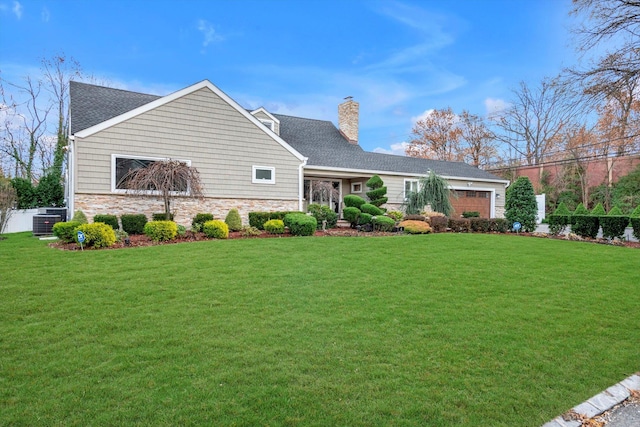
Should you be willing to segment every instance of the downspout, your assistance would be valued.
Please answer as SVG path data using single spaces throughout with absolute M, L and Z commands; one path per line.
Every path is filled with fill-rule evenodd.
M 68 140 L 67 153 L 67 180 L 68 196 L 67 203 L 68 213 L 67 218 L 72 218 L 74 214 L 75 210 L 75 146 L 75 140 L 74 136 L 70 135 Z
M 302 212 L 303 210 L 304 188 L 304 168 L 307 164 L 308 159 L 309 158 L 305 157 L 302 162 L 299 166 L 299 183 L 298 206 L 298 210 Z

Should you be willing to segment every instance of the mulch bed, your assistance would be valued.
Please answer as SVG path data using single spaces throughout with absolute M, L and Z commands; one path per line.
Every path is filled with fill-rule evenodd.
M 188 230 L 184 236 L 179 236 L 170 241 L 164 242 L 154 242 L 144 235 L 131 235 L 129 238 L 131 244 L 127 245 L 123 242 L 118 242 L 112 246 L 104 249 L 118 249 L 132 247 L 139 247 L 154 246 L 201 241 L 212 240 L 208 238 L 202 233 L 194 233 Z M 336 236 L 343 237 L 368 237 L 391 236 L 403 235 L 402 233 L 380 232 L 364 232 L 349 228 L 336 228 L 324 231 L 317 231 L 313 236 L 318 237 Z M 257 236 L 243 236 L 241 232 L 230 232 L 228 239 L 248 239 L 279 238 L 289 238 L 296 237 L 287 232 L 281 235 L 271 234 L 264 232 Z M 610 241 L 606 239 L 581 239 L 581 241 L 593 243 L 628 247 L 640 249 L 640 242 L 617 241 Z M 50 244 L 51 247 L 63 250 L 81 250 L 80 246 L 75 243 L 66 243 L 58 241 Z M 570 240 L 563 236 L 555 236 L 544 233 L 519 233 L 519 236 L 528 237 L 560 239 L 561 240 Z M 87 251 L 96 249 L 84 247 Z

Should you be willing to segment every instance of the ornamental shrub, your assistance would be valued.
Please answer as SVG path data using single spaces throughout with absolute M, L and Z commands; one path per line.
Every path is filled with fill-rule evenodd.
M 554 213 L 548 216 L 547 221 L 548 219 L 549 229 L 551 234 L 556 235 L 562 233 L 571 222 L 571 213 L 565 203 L 561 202 L 558 206 Z
M 490 222 L 488 218 L 470 217 L 472 218 L 469 218 L 470 223 L 471 231 L 475 232 L 486 233 L 490 231 Z
M 435 217 L 430 217 L 430 227 L 431 225 L 433 231 L 436 232 L 445 232 L 447 231 L 448 223 L 448 218 L 446 217 L 434 216 Z
M 192 227 L 194 227 L 197 229 L 202 230 L 202 227 L 205 222 L 213 220 L 214 218 L 213 214 L 209 213 L 198 213 L 193 217 L 192 222 Z
M 264 227 L 264 223 L 271 219 L 279 219 L 284 221 L 287 227 L 287 222 L 284 220 L 286 215 L 294 213 L 298 214 L 307 215 L 303 212 L 297 211 L 276 211 L 274 212 L 249 212 L 249 225 L 257 228 L 263 231 Z
M 16 177 L 16 178 L 11 179 L 11 184 L 16 191 L 17 205 L 17 209 L 28 209 L 38 207 L 38 202 L 37 191 L 30 180 L 24 178 L 20 178 Z
M 285 230 L 285 228 L 283 220 L 282 220 L 273 219 L 268 221 L 264 224 L 264 228 L 268 233 L 273 234 L 283 234 Z
M 344 205 L 347 207 L 354 207 L 359 209 L 361 205 L 365 204 L 366 202 L 362 197 L 355 195 L 346 195 L 344 198 Z
M 405 233 L 412 234 L 426 234 L 431 233 L 432 230 L 428 223 L 423 221 L 409 220 L 404 220 L 398 225 L 404 228 Z
M 396 221 L 400 221 L 402 220 L 404 215 L 401 211 L 394 210 L 392 211 L 388 211 L 387 210 L 386 215 L 392 218 Z
M 77 227 L 75 231 L 82 231 L 85 236 L 85 241 L 81 244 L 88 247 L 102 248 L 112 246 L 116 241 L 116 236 L 113 228 L 110 226 L 102 222 L 96 222 L 89 224 L 82 224 Z M 74 237 L 77 243 L 77 233 Z
M 104 223 L 110 226 L 115 230 L 120 228 L 119 227 L 118 218 L 114 215 L 100 214 L 98 214 L 93 217 L 93 223 L 100 222 Z
M 629 223 L 629 216 L 623 215 L 620 209 L 616 206 L 605 216 L 601 216 L 599 220 L 602 227 L 603 237 L 611 239 L 616 238 L 623 238 L 625 230 Z
M 505 209 L 505 217 L 510 223 L 519 222 L 522 224 L 523 231 L 528 232 L 535 231 L 536 227 L 537 205 L 535 194 L 532 183 L 527 177 L 522 176 L 517 178 L 515 182 L 509 187 L 506 194 Z
M 167 220 L 166 216 L 167 217 L 166 213 L 162 212 L 163 213 L 153 213 L 152 216 L 152 220 L 155 221 L 165 221 Z M 173 221 L 174 217 L 173 213 L 171 213 L 170 212 L 168 221 Z
M 640 218 L 640 205 L 635 208 L 635 209 L 630 215 L 630 217 L 635 218 Z
M 636 239 L 640 240 L 640 216 L 635 216 L 630 218 L 630 222 L 632 227 L 633 227 L 633 234 Z
M 606 215 L 606 212 L 602 204 L 603 203 L 598 203 L 593 209 L 590 214 L 594 216 L 602 216 Z
M 137 234 L 143 234 L 145 225 L 148 221 L 145 214 L 123 214 L 120 218 L 120 223 L 121 221 L 123 231 L 127 232 L 127 233 L 132 235 Z
M 229 230 L 228 225 L 224 221 L 218 220 L 211 220 L 203 223 L 203 231 L 206 236 L 211 238 L 224 239 L 228 239 Z
M 59 222 L 53 225 L 52 231 L 54 235 L 64 242 L 69 243 L 74 242 L 76 238 L 76 230 L 82 223 L 75 221 L 70 221 L 66 222 Z
M 573 215 L 574 220 L 573 221 L 572 232 L 582 237 L 588 237 L 593 239 L 597 236 L 599 229 L 599 217 L 591 215 Z
M 177 235 L 181 237 L 184 237 L 186 234 L 187 230 L 185 226 L 183 225 L 178 224 L 177 227 Z
M 314 234 L 317 228 L 317 221 L 314 216 L 302 215 L 292 215 L 290 218 L 290 223 L 289 228 L 292 235 L 299 236 L 310 236 Z
M 607 214 L 607 216 L 616 216 L 623 215 L 622 211 L 621 210 L 618 206 L 614 206 Z
M 347 207 L 343 209 L 343 218 L 350 223 L 353 228 L 358 222 L 358 219 L 361 214 L 361 212 L 358 208 L 354 207 Z
M 234 208 L 230 210 L 225 218 L 225 222 L 228 226 L 230 231 L 240 231 L 242 228 L 242 221 L 238 209 Z
M 81 210 L 77 210 L 74 214 L 72 220 L 73 221 L 78 222 L 81 224 L 87 224 L 88 222 L 86 215 Z
M 465 218 L 479 218 L 480 216 L 480 212 L 476 211 L 465 211 L 462 213 L 462 217 Z
M 495 232 L 502 233 L 506 233 L 509 229 L 509 222 L 507 219 L 501 218 L 492 218 L 490 221 L 490 231 Z
M 336 212 L 332 210 L 329 206 L 316 204 L 310 204 L 307 209 L 316 219 L 319 226 L 326 220 L 326 228 L 333 228 L 337 225 L 338 216 Z
M 376 216 L 372 218 L 371 222 L 375 230 L 385 232 L 391 231 L 394 229 L 396 221 L 394 219 L 387 216 Z
M 589 211 L 588 210 L 584 205 L 583 203 L 579 203 L 574 212 L 571 214 L 570 221 L 569 221 L 572 226 L 575 224 L 574 217 L 578 215 L 589 215 Z
M 358 225 L 365 225 L 370 224 L 373 217 L 373 215 L 366 213 L 363 212 L 359 215 L 358 220 Z
M 448 221 L 448 227 L 454 232 L 471 232 L 471 223 L 469 219 L 465 218 L 450 218 Z
M 262 233 L 260 230 L 255 227 L 249 226 L 243 226 L 240 232 L 243 237 L 252 237 L 261 235 Z
M 373 204 L 365 203 L 360 206 L 360 208 L 361 212 L 370 214 L 370 215 L 374 216 L 383 215 L 385 211 L 383 211 Z
M 379 207 L 384 204 L 388 201 L 388 197 L 386 197 L 387 189 L 384 185 L 383 181 L 378 175 L 374 175 L 366 182 L 366 186 L 370 189 L 366 194 L 369 199 L 371 204 L 377 207 Z
M 146 223 L 143 229 L 145 235 L 147 235 L 151 240 L 156 241 L 167 241 L 175 238 L 177 234 L 177 225 L 174 221 L 159 220 L 155 220 Z
M 298 216 L 307 216 L 306 214 L 299 212 L 293 212 L 285 215 L 283 219 L 284 226 L 290 229 L 291 228 L 291 224 L 294 218 Z

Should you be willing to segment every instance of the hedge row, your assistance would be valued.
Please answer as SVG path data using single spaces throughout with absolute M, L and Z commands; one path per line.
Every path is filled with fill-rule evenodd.
M 260 230 L 264 230 L 264 224 L 268 221 L 272 219 L 284 220 L 285 216 L 292 213 L 301 214 L 306 216 L 305 212 L 295 211 L 278 211 L 274 212 L 249 212 L 249 225 L 257 228 Z

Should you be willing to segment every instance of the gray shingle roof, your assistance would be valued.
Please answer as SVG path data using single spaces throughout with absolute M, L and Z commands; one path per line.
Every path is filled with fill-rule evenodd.
M 73 134 L 132 110 L 160 98 L 160 96 L 139 93 L 93 85 L 79 82 L 70 81 L 70 102 L 71 134 Z
M 277 114 L 272 114 L 280 120 L 280 137 L 308 159 L 308 166 L 326 167 L 336 169 L 364 170 L 378 172 L 395 172 L 410 175 L 424 175 L 430 170 L 447 177 L 466 177 L 474 179 L 503 180 L 501 178 L 462 162 L 452 162 L 415 158 L 364 151 L 360 146 L 349 143 L 341 134 L 332 122 Z M 127 91 L 71 81 L 70 86 L 70 101 L 71 133 L 73 134 L 161 98 L 158 96 Z

